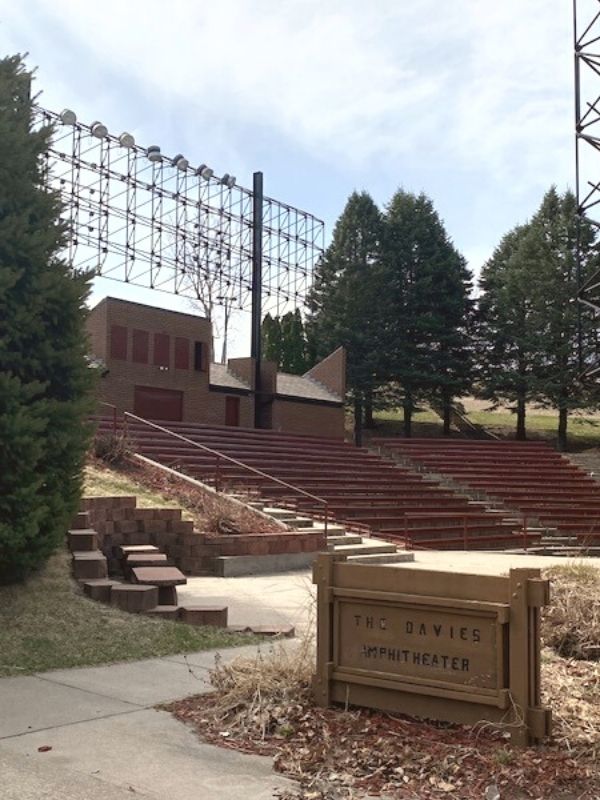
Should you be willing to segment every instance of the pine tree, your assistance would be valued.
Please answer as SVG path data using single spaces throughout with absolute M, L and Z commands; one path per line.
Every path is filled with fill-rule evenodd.
M 318 356 L 323 357 L 339 346 L 345 346 L 347 355 L 346 376 L 349 393 L 354 408 L 355 442 L 361 444 L 365 399 L 373 394 L 381 383 L 382 343 L 383 322 L 380 314 L 382 293 L 380 256 L 382 229 L 381 213 L 367 192 L 353 192 L 334 228 L 332 240 L 317 270 L 309 305 L 311 312 L 308 324 L 308 337 Z
M 513 403 L 516 414 L 516 439 L 526 439 L 526 403 L 532 399 L 535 367 L 544 346 L 533 308 L 532 287 L 538 279 L 540 256 L 529 225 L 516 227 L 505 235 L 491 257 L 484 266 L 480 278 L 481 294 L 478 313 L 478 347 L 480 367 L 480 395 L 496 406 L 503 402 Z
M 472 305 L 470 298 L 470 276 L 464 259 L 453 245 L 430 199 L 423 194 L 417 196 L 399 189 L 390 202 L 385 219 L 384 256 L 386 287 L 384 298 L 388 344 L 386 349 L 390 357 L 390 376 L 399 386 L 404 415 L 404 433 L 410 437 L 413 414 L 418 400 L 427 399 L 443 407 L 444 433 L 449 434 L 451 404 L 454 397 L 468 389 L 471 383 L 472 361 L 469 333 Z
M 279 367 L 281 363 L 282 353 L 282 339 L 281 322 L 279 316 L 274 317 L 267 313 L 262 322 L 261 332 L 262 340 L 262 354 L 265 359 L 274 362 Z
M 299 309 L 295 309 L 295 311 L 286 313 L 281 319 L 281 359 L 280 366 L 282 371 L 294 374 L 303 374 L 307 368 L 307 358 L 306 354 L 307 346 L 303 321 Z
M 582 383 L 580 379 L 582 367 L 580 356 L 597 352 L 597 322 L 592 311 L 586 306 L 579 306 L 575 300 L 578 289 L 577 266 L 577 233 L 576 200 L 572 192 L 559 195 L 555 187 L 550 188 L 530 224 L 530 240 L 537 256 L 535 281 L 530 283 L 535 322 L 544 346 L 536 365 L 533 386 L 535 399 L 543 405 L 556 409 L 559 415 L 557 435 L 558 449 L 567 449 L 567 428 L 569 412 L 576 409 L 598 406 L 599 395 L 596 383 Z M 597 253 L 595 229 L 584 219 L 580 229 L 580 253 L 583 282 L 598 269 L 599 258 Z
M 41 168 L 50 133 L 50 129 L 33 130 L 30 75 L 17 55 L 0 61 L 0 200 L 0 582 L 19 580 L 42 563 L 64 538 L 71 516 L 76 509 L 81 489 L 81 474 L 89 431 L 84 421 L 89 411 L 90 372 L 85 361 L 84 302 L 88 292 L 88 276 L 74 275 L 58 255 L 64 243 L 65 229 L 59 222 L 60 205 L 58 195 L 44 188 Z

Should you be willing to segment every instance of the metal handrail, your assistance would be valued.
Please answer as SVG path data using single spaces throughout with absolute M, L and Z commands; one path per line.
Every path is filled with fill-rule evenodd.
M 184 436 L 157 424 L 128 412 L 124 412 L 125 425 L 128 418 L 170 435 L 216 457 L 215 490 L 220 492 L 220 463 L 221 459 L 231 463 L 263 478 L 269 480 L 321 504 L 324 508 L 324 532 L 327 537 L 329 512 L 327 501 L 300 488 L 290 484 L 227 455 L 192 440 Z
M 456 513 L 452 512 L 408 512 L 404 514 L 404 537 L 406 541 L 410 541 L 413 546 L 412 538 L 408 532 L 408 523 L 409 519 L 427 519 L 432 517 L 438 519 L 449 519 L 462 521 L 463 527 L 463 537 L 464 549 L 468 550 L 468 543 L 477 539 L 477 537 L 469 536 L 468 533 L 467 520 L 471 519 L 484 518 L 485 512 Z M 520 534 L 516 532 L 516 536 L 521 536 L 523 541 L 523 547 L 526 553 L 528 548 L 528 538 L 533 535 L 529 533 L 528 526 L 528 516 L 524 514 L 520 516 L 522 529 Z

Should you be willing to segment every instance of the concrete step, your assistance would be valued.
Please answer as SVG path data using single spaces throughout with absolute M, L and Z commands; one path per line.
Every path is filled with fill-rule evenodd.
M 259 574 L 273 574 L 310 568 L 316 556 L 314 552 L 257 555 L 224 556 L 216 557 L 213 561 L 215 575 L 222 577 L 234 577 Z
M 359 535 L 345 534 L 343 535 L 335 535 L 327 537 L 327 545 L 335 547 L 340 545 L 361 544 L 364 539 Z
M 354 555 L 347 558 L 347 563 L 376 564 L 383 564 L 406 563 L 414 561 L 414 553 L 409 551 L 399 551 L 395 553 Z
M 287 522 L 289 520 L 296 518 L 296 513 L 288 509 L 273 507 L 266 506 L 261 510 L 266 514 L 274 518 L 275 519 Z
M 76 551 L 72 553 L 72 562 L 73 576 L 78 580 L 82 580 L 103 578 L 107 578 L 107 561 L 102 552 L 98 550 L 80 552 Z
M 289 519 L 285 519 L 285 523 L 292 529 L 312 529 L 313 525 L 313 520 L 308 517 L 299 517 L 297 516 Z
M 381 554 L 388 553 L 396 553 L 397 549 L 394 544 L 372 539 L 368 539 L 359 544 L 343 545 L 332 547 L 328 547 L 328 551 L 340 555 L 345 555 L 349 556 L 358 555 Z
M 345 526 L 339 523 L 329 522 L 327 526 L 327 532 L 328 536 L 343 535 L 346 531 Z M 313 532 L 324 532 L 325 526 L 322 521 L 314 521 L 312 528 Z

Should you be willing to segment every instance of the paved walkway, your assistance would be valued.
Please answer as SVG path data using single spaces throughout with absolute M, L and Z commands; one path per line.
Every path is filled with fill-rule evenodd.
M 208 673 L 215 659 L 215 651 L 97 667 L 47 672 L 32 676 L 0 679 L 0 797 L 4 800 L 129 800 L 133 797 L 161 800 L 211 798 L 238 800 L 242 786 L 245 800 L 271 800 L 274 791 L 293 784 L 272 771 L 270 759 L 246 755 L 200 743 L 191 729 L 177 721 L 167 712 L 154 710 L 154 705 L 209 690 Z M 279 575 L 242 578 L 193 578 L 179 591 L 182 604 L 221 602 L 229 606 L 231 624 L 279 625 L 294 624 L 299 632 L 310 628 L 314 593 L 309 570 Z M 418 552 L 415 563 L 399 566 L 416 569 L 448 569 L 465 573 L 502 574 L 513 566 L 543 566 L 566 561 L 559 558 L 516 556 L 499 553 Z M 220 651 L 225 659 L 256 652 L 256 647 Z M 600 567 L 600 558 L 586 561 Z M 39 752 L 41 746 L 51 746 L 51 751 Z M 286 640 L 285 647 L 294 646 L 294 640 Z
M 191 729 L 177 721 L 167 712 L 154 710 L 155 704 L 209 691 L 208 670 L 214 663 L 215 651 L 99 667 L 54 671 L 31 676 L 0 679 L 0 796 L 6 800 L 129 800 L 133 797 L 166 800 L 175 798 L 213 798 L 237 800 L 242 786 L 245 800 L 271 800 L 274 790 L 293 785 L 272 771 L 270 759 L 242 754 L 201 743 Z M 220 651 L 223 658 L 255 653 L 256 647 Z M 45 753 L 37 749 L 45 745 L 53 748 Z

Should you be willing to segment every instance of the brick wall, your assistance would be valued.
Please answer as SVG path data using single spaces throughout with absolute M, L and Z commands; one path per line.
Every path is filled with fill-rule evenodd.
M 345 398 L 346 390 L 346 353 L 344 347 L 340 347 L 324 359 L 307 372 L 307 375 L 318 381 L 340 398 Z
M 108 560 L 111 573 L 119 569 L 119 563 L 115 555 L 115 548 L 124 545 L 146 544 L 156 546 L 169 557 L 178 568 L 188 575 L 205 575 L 213 573 L 213 558 L 223 555 L 263 555 L 322 551 L 326 549 L 326 538 L 322 532 L 303 531 L 215 536 L 193 531 L 193 522 L 182 520 L 182 510 L 174 508 L 137 508 L 135 496 L 82 498 L 82 510 L 89 512 L 91 527 L 98 533 L 98 545 Z
M 124 411 L 135 412 L 134 400 L 135 386 L 183 392 L 183 421 L 219 425 L 225 425 L 225 392 L 209 391 L 209 368 L 211 360 L 211 326 L 209 321 L 203 318 L 106 297 L 89 313 L 87 325 L 91 340 L 92 354 L 103 358 L 109 371 L 99 382 L 99 399 L 116 405 L 120 414 Z M 249 396 L 240 396 L 240 425 L 252 427 L 253 422 L 253 399 Z M 145 348 L 140 346 L 140 336 L 135 331 L 148 333 L 147 363 L 134 362 L 134 337 L 138 356 Z M 111 331 L 125 337 L 124 358 L 114 357 L 115 348 L 111 346 Z M 194 369 L 194 342 L 201 342 L 205 349 L 203 361 L 204 371 Z M 184 339 L 189 345 L 188 369 L 175 366 L 183 363 Z
M 308 435 L 337 438 L 344 439 L 344 423 L 345 415 L 343 406 L 329 406 L 293 400 L 283 400 L 279 398 L 275 398 L 272 405 L 272 430 Z

